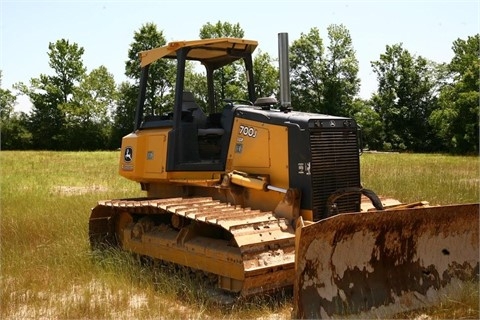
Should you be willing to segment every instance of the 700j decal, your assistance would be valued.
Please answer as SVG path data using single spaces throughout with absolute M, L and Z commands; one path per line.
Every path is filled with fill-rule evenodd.
M 257 136 L 257 131 L 255 128 L 247 126 L 241 125 L 240 124 L 240 129 L 239 134 L 242 135 L 254 138 Z

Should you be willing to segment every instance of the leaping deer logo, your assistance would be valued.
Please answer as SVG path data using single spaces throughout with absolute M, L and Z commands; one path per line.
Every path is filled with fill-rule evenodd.
M 132 161 L 133 151 L 131 147 L 127 147 L 125 150 L 124 155 L 124 159 L 127 163 L 128 162 Z

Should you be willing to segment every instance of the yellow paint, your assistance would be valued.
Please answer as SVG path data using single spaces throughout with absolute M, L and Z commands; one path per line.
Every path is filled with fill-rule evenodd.
M 168 134 L 171 128 L 162 128 L 147 130 L 141 130 L 124 137 L 120 154 L 119 169 L 121 175 L 133 181 L 149 184 L 149 196 L 158 196 L 163 193 L 158 190 L 172 189 L 172 195 L 178 196 L 182 189 L 175 189 L 175 186 L 188 185 L 188 186 L 207 187 L 221 182 L 224 173 L 236 170 L 248 173 L 254 178 L 269 177 L 268 184 L 285 189 L 289 189 L 288 146 L 288 128 L 279 125 L 275 125 L 237 118 L 234 122 L 227 157 L 226 172 L 210 171 L 183 171 L 167 172 L 166 168 L 168 140 Z M 262 188 L 252 188 L 248 185 L 241 195 L 236 195 L 228 201 L 241 203 L 245 206 L 267 211 L 273 210 L 284 197 L 284 193 L 273 191 L 266 191 Z M 212 188 L 201 188 L 194 191 L 205 196 L 219 197 L 218 189 Z M 127 162 L 124 158 L 126 148 L 132 148 L 132 160 Z
M 286 127 L 237 118 L 234 122 L 232 130 L 232 136 L 230 142 L 227 163 L 227 171 L 237 170 L 253 174 L 261 174 L 270 176 L 270 184 L 279 187 L 287 189 L 289 187 L 288 172 L 288 130 Z
M 155 177 L 156 175 L 161 174 L 166 171 L 165 162 L 165 157 L 166 143 L 167 139 L 166 134 L 162 133 L 154 134 L 147 137 L 146 142 L 147 145 L 146 152 L 145 171 L 147 179 L 151 175 Z
M 167 179 L 166 166 L 166 161 L 168 133 L 171 129 L 169 128 L 160 128 L 162 129 L 147 130 L 129 134 L 122 139 L 122 145 L 119 163 L 119 173 L 126 178 L 139 182 L 161 181 Z M 125 158 L 125 153 L 127 148 L 131 148 L 132 152 L 132 160 L 128 162 Z
M 183 179 L 188 185 L 191 180 L 194 185 L 212 185 L 211 180 L 220 180 L 221 176 L 220 172 L 208 171 L 187 171 L 167 172 L 166 168 L 168 140 L 168 133 L 172 128 L 159 128 L 161 129 L 144 130 L 129 134 L 123 138 L 121 152 L 119 156 L 119 171 L 120 175 L 126 178 L 137 182 L 150 183 L 154 183 L 159 182 L 164 183 L 174 179 L 177 184 Z M 124 157 L 126 148 L 132 148 L 132 161 L 126 161 Z
M 229 53 L 228 49 L 232 49 L 234 48 L 244 50 L 250 53 L 254 51 L 258 44 L 258 42 L 253 40 L 248 40 L 240 38 L 212 38 L 208 39 L 187 41 L 177 41 L 171 42 L 164 46 L 145 51 L 141 51 L 138 55 L 141 63 L 141 67 L 144 67 L 162 58 L 166 57 L 175 58 L 178 50 L 185 47 L 191 48 L 187 54 L 187 59 L 192 60 L 205 60 L 214 59 L 217 61 L 224 59 L 226 64 L 232 57 Z

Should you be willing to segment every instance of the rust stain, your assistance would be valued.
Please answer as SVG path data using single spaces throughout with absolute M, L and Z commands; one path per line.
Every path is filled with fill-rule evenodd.
M 392 310 L 398 309 L 407 310 L 424 306 L 434 301 L 437 293 L 456 281 L 463 281 L 476 277 L 479 270 L 479 204 L 472 204 L 397 210 L 339 215 L 302 228 L 300 241 L 296 251 L 296 279 L 294 289 L 294 318 L 326 318 L 359 314 L 375 310 L 385 312 L 387 305 Z

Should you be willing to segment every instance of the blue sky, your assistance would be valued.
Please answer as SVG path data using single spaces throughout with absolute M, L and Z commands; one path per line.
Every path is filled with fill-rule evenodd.
M 259 41 L 258 48 L 276 58 L 278 53 L 277 36 L 279 32 L 288 32 L 290 43 L 315 26 L 319 29 L 322 37 L 327 40 L 326 26 L 343 23 L 350 32 L 360 68 L 361 87 L 360 96 L 367 99 L 376 90 L 377 82 L 369 62 L 379 59 L 380 54 L 385 53 L 385 46 L 400 43 L 411 53 L 438 62 L 449 62 L 453 56 L 452 43 L 459 38 L 464 39 L 480 32 L 480 1 L 388 1 L 323 1 L 319 0 L 303 1 L 269 1 L 265 0 L 249 1 L 181 1 L 43 1 L 1 0 L 0 68 L 2 72 L 2 88 L 11 89 L 12 84 L 19 82 L 29 83 L 30 79 L 42 74 L 52 74 L 48 61 L 48 43 L 64 38 L 85 48 L 83 60 L 89 72 L 103 64 L 113 74 L 117 83 L 125 80 L 124 69 L 128 49 L 134 34 L 144 23 L 153 22 L 163 31 L 167 41 L 197 39 L 201 27 L 208 22 L 213 23 L 220 21 L 240 24 L 245 33 L 245 38 Z M 23 110 L 26 104 L 25 99 L 20 99 L 18 109 Z

